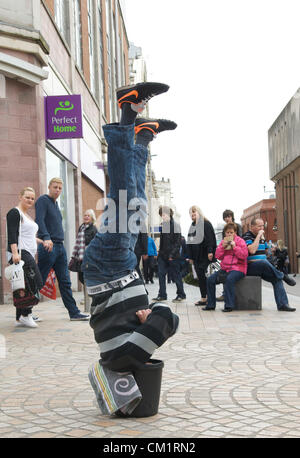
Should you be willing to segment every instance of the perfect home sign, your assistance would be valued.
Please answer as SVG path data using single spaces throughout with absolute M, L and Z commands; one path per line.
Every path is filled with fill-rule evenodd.
M 45 97 L 45 123 L 46 139 L 56 139 L 79 138 L 83 138 L 82 127 L 82 118 L 81 95 L 63 95 L 61 96 L 49 96 Z

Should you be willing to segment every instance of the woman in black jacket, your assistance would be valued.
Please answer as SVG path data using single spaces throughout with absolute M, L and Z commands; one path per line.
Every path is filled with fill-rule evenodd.
M 78 230 L 76 241 L 74 246 L 73 251 L 69 264 L 69 270 L 73 271 L 78 272 L 78 278 L 83 285 L 84 281 L 83 274 L 81 270 L 82 259 L 83 259 L 85 249 L 97 233 L 97 229 L 95 225 L 96 217 L 93 209 L 88 209 L 84 214 L 83 218 L 83 222 L 80 226 Z
M 207 301 L 206 271 L 209 264 L 214 259 L 214 255 L 216 248 L 216 239 L 214 230 L 212 225 L 203 215 L 199 207 L 193 205 L 190 209 L 190 215 L 192 220 L 192 224 L 190 227 L 187 240 L 187 254 L 191 264 L 193 264 L 199 281 L 199 285 L 201 296 L 201 300 L 195 303 L 196 306 L 202 305 L 206 305 Z

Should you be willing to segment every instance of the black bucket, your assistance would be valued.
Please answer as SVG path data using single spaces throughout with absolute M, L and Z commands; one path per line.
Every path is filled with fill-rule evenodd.
M 141 401 L 131 414 L 124 414 L 120 411 L 115 412 L 116 415 L 122 417 L 147 417 L 152 416 L 158 413 L 162 376 L 162 372 L 164 365 L 163 361 L 152 359 L 147 364 L 132 373 L 134 377 L 141 393 L 142 397 Z

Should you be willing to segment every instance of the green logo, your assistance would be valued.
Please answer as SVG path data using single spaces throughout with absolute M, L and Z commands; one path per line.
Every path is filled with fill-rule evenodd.
M 59 104 L 59 107 L 56 107 L 54 112 L 55 116 L 57 112 L 60 111 L 68 111 L 73 109 L 74 107 L 74 105 L 69 103 L 71 102 L 67 100 L 64 102 L 65 101 L 61 101 L 57 104 Z

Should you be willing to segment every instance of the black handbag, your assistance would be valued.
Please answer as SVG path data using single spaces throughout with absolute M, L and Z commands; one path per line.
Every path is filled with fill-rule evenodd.
M 40 300 L 40 295 L 36 284 L 35 277 L 35 272 L 31 267 L 25 266 L 23 268 L 24 271 L 25 289 L 19 289 L 13 292 L 13 303 L 16 308 L 22 308 L 20 309 L 30 308 L 38 304 Z
M 81 267 L 82 261 L 77 258 L 72 257 L 69 262 L 68 269 L 73 272 L 81 272 Z
M 227 271 L 221 269 L 221 270 L 218 271 L 216 284 L 225 283 L 227 278 L 228 272 L 225 272 Z

